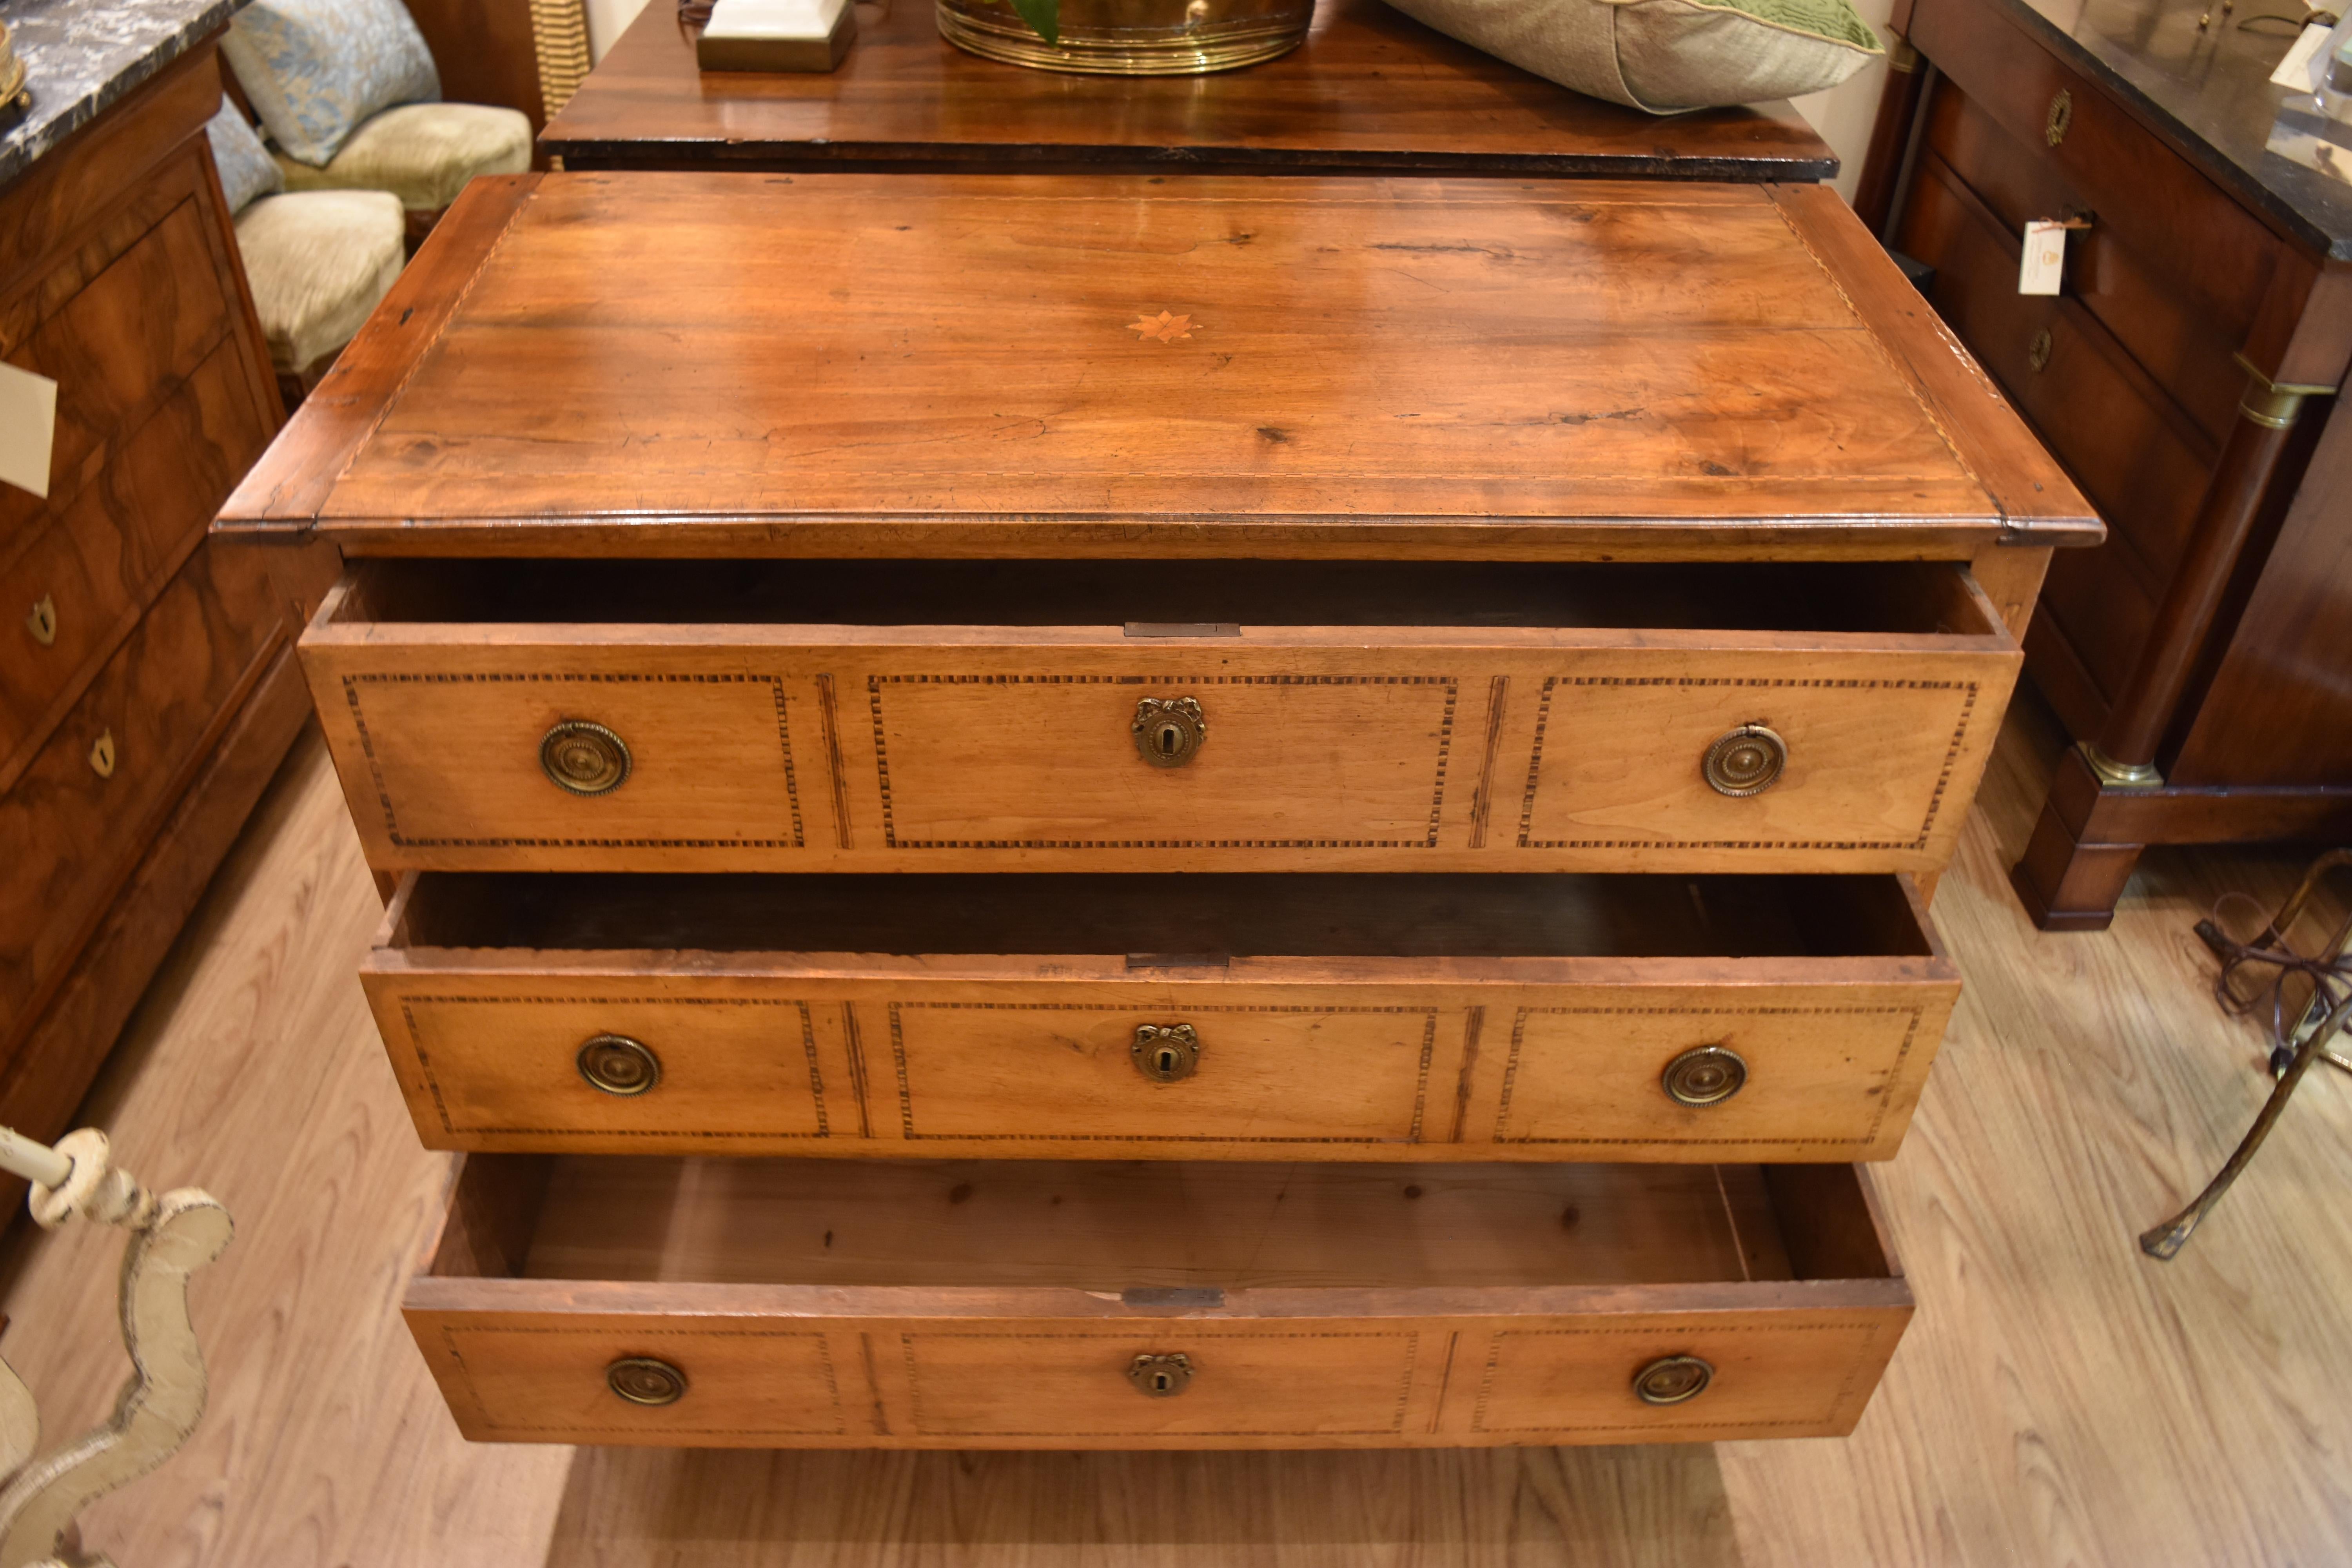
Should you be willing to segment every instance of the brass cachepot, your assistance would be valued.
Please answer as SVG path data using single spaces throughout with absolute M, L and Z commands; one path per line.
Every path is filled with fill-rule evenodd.
M 1058 44 L 1048 44 L 1003 0 L 937 0 L 939 30 L 951 43 L 987 58 L 1046 69 L 1104 74 L 1147 75 L 1198 74 L 1252 65 L 1286 53 L 1305 39 L 1312 16 L 1314 0 L 1061 0 Z

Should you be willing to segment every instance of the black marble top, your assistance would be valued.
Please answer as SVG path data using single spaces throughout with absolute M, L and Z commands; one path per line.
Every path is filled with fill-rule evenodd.
M 2287 27 L 2273 24 L 2247 31 L 2239 22 L 2261 15 L 2305 14 L 2302 0 L 2240 0 L 2226 16 L 2215 0 L 2211 25 L 2200 30 L 2196 24 L 2208 8 L 2200 0 L 2007 0 L 2020 18 L 2062 58 L 2140 110 L 2211 176 L 2312 248 L 2341 259 L 2352 259 L 2352 187 L 2265 150 L 2280 108 L 2292 93 L 2267 81 L 2294 39 Z
M 41 156 L 228 21 L 249 0 L 0 0 L 0 19 L 9 29 L 13 48 L 26 67 L 31 104 L 18 116 L 0 123 L 0 186 L 12 182 Z

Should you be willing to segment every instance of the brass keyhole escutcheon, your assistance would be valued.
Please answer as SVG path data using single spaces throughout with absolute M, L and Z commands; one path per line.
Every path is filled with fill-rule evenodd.
M 2061 89 L 2054 95 L 2050 103 L 2045 121 L 2045 138 L 2048 145 L 2054 148 L 2063 142 L 2071 126 L 2073 105 L 2070 90 Z
M 629 776 L 633 763 L 627 746 L 614 731 L 600 724 L 582 720 L 567 720 L 555 724 L 543 738 L 539 751 L 542 767 L 550 780 L 568 792 L 585 796 L 604 795 L 618 788 Z
M 1128 1370 L 1127 1375 L 1131 1384 L 1147 1397 L 1160 1398 L 1173 1397 L 1184 1392 L 1192 1380 L 1194 1370 L 1188 1355 L 1181 1352 L 1144 1353 L 1137 1355 Z
M 1788 747 L 1780 736 L 1761 723 L 1750 723 L 1731 731 L 1713 742 L 1703 758 L 1702 770 L 1706 783 L 1718 793 L 1734 798 L 1756 795 L 1772 785 L 1781 775 L 1788 758 Z
M 32 606 L 25 620 L 29 633 L 38 644 L 44 647 L 53 646 L 58 630 L 58 614 L 52 595 L 45 595 Z
M 1174 1082 L 1192 1076 L 1197 1069 L 1201 1047 L 1194 1026 L 1189 1024 L 1160 1026 L 1139 1025 L 1130 1048 L 1132 1059 L 1146 1078 L 1160 1083 Z
M 118 754 L 116 742 L 110 730 L 103 731 L 93 743 L 88 754 L 89 764 L 96 774 L 102 779 L 109 779 L 114 774 L 118 763 Z
M 646 1357 L 626 1357 L 612 1363 L 605 1371 L 606 1382 L 611 1391 L 623 1400 L 639 1405 L 656 1407 L 676 1404 L 687 1393 L 688 1382 L 680 1369 L 661 1360 Z
M 2053 348 L 2053 335 L 2046 328 L 2036 331 L 2029 345 L 2028 361 L 2030 369 L 2036 374 L 2042 372 L 2050 362 Z
M 1152 765 L 1175 768 L 1192 761 L 1205 742 L 1205 719 L 1199 701 L 1188 697 L 1170 699 L 1147 698 L 1139 700 L 1130 731 L 1139 753 Z
M 1667 1065 L 1662 1079 L 1664 1089 L 1675 1102 L 1688 1107 L 1700 1108 L 1719 1104 L 1734 1097 L 1744 1086 L 1748 1072 L 1744 1058 L 1723 1046 L 1712 1045 L 1686 1050 Z
M 1633 1392 L 1643 1403 L 1660 1406 L 1678 1405 L 1696 1398 L 1709 1387 L 1715 1370 L 1710 1363 L 1696 1356 L 1679 1355 L 1658 1359 L 1643 1367 L 1633 1380 Z
M 615 1097 L 635 1097 L 647 1093 L 658 1084 L 662 1073 L 658 1060 L 652 1050 L 640 1042 L 625 1036 L 604 1034 L 592 1037 L 580 1047 L 575 1059 L 580 1074 L 592 1087 Z

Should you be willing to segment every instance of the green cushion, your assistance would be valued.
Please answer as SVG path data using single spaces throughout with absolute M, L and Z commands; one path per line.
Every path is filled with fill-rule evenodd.
M 398 197 L 377 191 L 331 191 L 279 195 L 259 198 L 236 216 L 235 232 L 274 366 L 290 375 L 310 371 L 346 344 L 389 289 L 404 265 L 405 216 Z
M 521 173 L 530 167 L 532 137 L 527 117 L 511 109 L 461 103 L 410 104 L 384 110 L 362 124 L 326 164 L 315 168 L 280 154 L 278 162 L 289 191 L 352 189 L 387 191 L 413 211 L 436 211 L 448 205 L 469 180 L 478 175 Z

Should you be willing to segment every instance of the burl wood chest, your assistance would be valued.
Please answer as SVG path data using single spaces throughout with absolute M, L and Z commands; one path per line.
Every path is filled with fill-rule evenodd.
M 1860 1415 L 1912 1307 L 1856 1163 L 1895 1152 L 1960 985 L 1927 908 L 1999 726 L 2048 550 L 2098 537 L 2086 506 L 1832 193 L 1810 187 L 1035 177 L 549 174 L 477 184 L 226 511 L 241 535 L 341 542 L 349 565 L 301 645 L 319 711 L 390 910 L 362 977 L 421 1137 L 467 1155 L 408 1314 L 464 1431 L 491 1440 L 770 1446 L 1355 1446 L 1702 1439 L 1844 1432 Z

